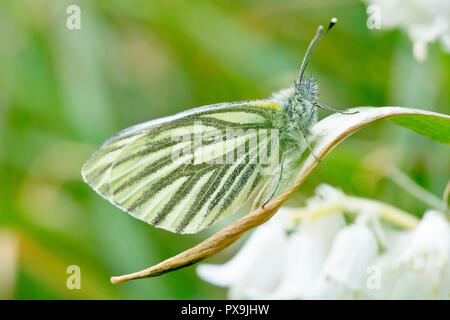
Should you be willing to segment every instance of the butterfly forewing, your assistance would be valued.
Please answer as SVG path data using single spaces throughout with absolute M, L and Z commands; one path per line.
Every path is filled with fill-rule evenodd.
M 195 233 L 213 224 L 222 218 L 235 212 L 258 192 L 264 182 L 271 178 L 270 172 L 262 170 L 267 166 L 267 162 L 261 161 L 261 150 L 267 150 L 269 157 L 278 159 L 279 148 L 273 144 L 278 141 L 278 134 L 282 119 L 279 105 L 268 101 L 261 100 L 216 105 L 199 108 L 171 117 L 145 123 L 122 131 L 104 143 L 85 164 L 82 170 L 83 179 L 95 190 L 114 204 L 137 218 L 156 226 L 175 232 L 184 233 Z

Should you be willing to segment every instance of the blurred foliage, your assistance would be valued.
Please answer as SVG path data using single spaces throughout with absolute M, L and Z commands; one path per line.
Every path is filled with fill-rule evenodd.
M 213 103 L 268 97 L 271 92 L 290 85 L 297 73 L 302 56 L 318 25 L 326 24 L 333 15 L 339 18 L 338 25 L 320 45 L 310 65 L 310 70 L 321 84 L 320 102 L 339 108 L 364 105 L 399 105 L 449 113 L 450 57 L 439 50 L 439 44 L 431 45 L 426 62 L 418 63 L 412 57 L 411 43 L 401 31 L 367 30 L 365 6 L 359 1 L 277 1 L 273 0 L 217 1 L 99 1 L 4 0 L 0 4 L 0 212 L 0 291 L 0 298 L 55 299 L 183 299 L 224 298 L 226 292 L 198 280 L 193 266 L 158 278 L 136 281 L 115 286 L 109 283 L 109 276 L 136 271 L 182 251 L 207 237 L 212 231 L 189 236 L 176 235 L 147 225 L 125 214 L 100 197 L 81 181 L 80 170 L 84 161 L 105 139 L 125 127 L 194 107 Z M 337 148 L 319 167 L 297 193 L 291 203 L 311 195 L 316 185 L 323 182 L 339 187 L 347 193 L 382 200 L 420 216 L 427 206 L 385 177 L 383 169 L 395 165 L 426 189 L 440 198 L 450 174 L 449 148 L 387 122 L 381 122 L 364 129 Z M 81 30 L 66 29 L 66 7 L 75 3 L 81 7 Z M 82 290 L 67 290 L 68 265 L 81 266 Z M 223 261 L 236 249 L 236 245 L 209 261 Z M 1 267 L 13 269 L 13 276 Z

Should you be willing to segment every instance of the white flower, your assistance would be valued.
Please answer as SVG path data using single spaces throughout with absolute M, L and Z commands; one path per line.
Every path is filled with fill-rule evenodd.
M 289 238 L 286 245 L 286 251 L 285 264 L 280 285 L 271 297 L 275 299 L 297 299 L 307 297 L 312 289 L 315 282 L 319 276 L 321 268 L 327 256 L 335 235 L 339 230 L 345 226 L 345 221 L 342 213 L 335 213 L 316 219 L 308 219 L 301 223 L 298 229 Z
M 367 269 L 376 258 L 378 249 L 377 242 L 374 235 L 364 223 L 356 223 L 341 230 L 336 236 L 331 249 L 329 255 L 324 264 L 319 278 L 308 298 L 321 299 L 343 299 L 358 298 L 359 291 L 365 286 L 367 278 Z
M 408 34 L 413 44 L 413 52 L 416 59 L 420 61 L 425 59 L 427 55 L 427 45 L 432 42 L 439 40 L 443 46 L 446 52 L 450 52 L 450 1 L 446 0 L 365 0 L 366 3 L 376 6 L 379 10 L 382 27 L 391 28 L 403 28 Z
M 307 200 L 307 209 L 311 209 L 323 206 L 327 203 L 336 202 L 343 198 L 344 194 L 341 190 L 326 184 L 320 184 L 315 191 L 315 196 Z
M 341 191 L 326 185 L 320 185 L 316 191 L 316 196 L 308 200 L 306 209 L 283 208 L 271 220 L 254 231 L 237 255 L 224 265 L 201 265 L 196 269 L 200 277 L 216 285 L 229 287 L 229 298 L 236 299 L 379 299 L 449 298 L 450 286 L 450 226 L 441 213 L 434 211 L 427 211 L 414 231 L 402 231 L 380 222 L 379 216 L 387 217 L 389 208 L 378 202 L 359 198 L 345 196 Z M 356 222 L 349 224 L 345 222 L 344 215 L 341 211 L 356 214 Z M 405 219 L 409 215 L 394 210 L 390 221 Z M 301 223 L 294 225 L 299 218 Z M 408 217 L 409 226 L 412 218 Z
M 226 263 L 222 265 L 202 264 L 197 269 L 197 274 L 203 279 L 216 285 L 221 286 L 230 287 L 229 296 L 232 299 L 261 299 L 268 296 L 276 287 L 280 280 L 285 249 L 286 247 L 286 218 L 291 211 L 281 208 L 275 217 L 274 217 L 265 224 L 255 230 L 241 249 L 236 256 Z
M 382 285 L 380 291 L 366 292 L 369 296 L 377 298 L 404 299 L 448 299 L 450 291 L 450 266 L 449 262 L 450 248 L 450 226 L 442 214 L 436 211 L 428 210 L 425 214 L 417 228 L 411 232 L 405 232 L 395 248 L 389 251 L 378 260 L 377 264 L 381 270 Z

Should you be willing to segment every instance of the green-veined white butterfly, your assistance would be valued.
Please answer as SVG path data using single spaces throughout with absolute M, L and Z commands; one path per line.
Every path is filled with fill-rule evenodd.
M 181 233 L 195 233 L 213 224 L 220 219 L 241 209 L 248 210 L 248 205 L 256 199 L 257 206 L 263 205 L 288 184 L 309 145 L 310 128 L 317 120 L 316 107 L 334 110 L 315 101 L 318 93 L 318 84 L 312 77 L 304 78 L 305 69 L 318 43 L 336 22 L 334 17 L 326 31 L 320 26 L 309 46 L 301 65 L 299 79 L 295 81 L 292 87 L 274 94 L 268 99 L 216 104 L 189 110 L 173 116 L 143 123 L 121 131 L 106 141 L 90 158 L 82 168 L 83 179 L 96 191 L 115 205 L 135 217 L 158 227 Z M 269 166 L 275 159 L 276 167 Z

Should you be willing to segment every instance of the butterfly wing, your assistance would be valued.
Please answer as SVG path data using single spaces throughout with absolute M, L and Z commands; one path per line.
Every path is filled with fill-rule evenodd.
M 169 117 L 148 122 L 123 130 L 105 142 L 91 157 L 82 168 L 83 179 L 97 192 L 118 207 L 139 219 L 173 232 L 184 233 L 195 233 L 213 224 L 222 218 L 237 211 L 245 203 L 252 198 L 270 176 L 262 170 L 273 158 L 268 162 L 261 161 L 262 153 L 278 152 L 278 148 L 274 148 L 274 144 L 278 142 L 278 130 L 281 125 L 283 110 L 278 104 L 264 100 L 220 104 L 198 108 Z

